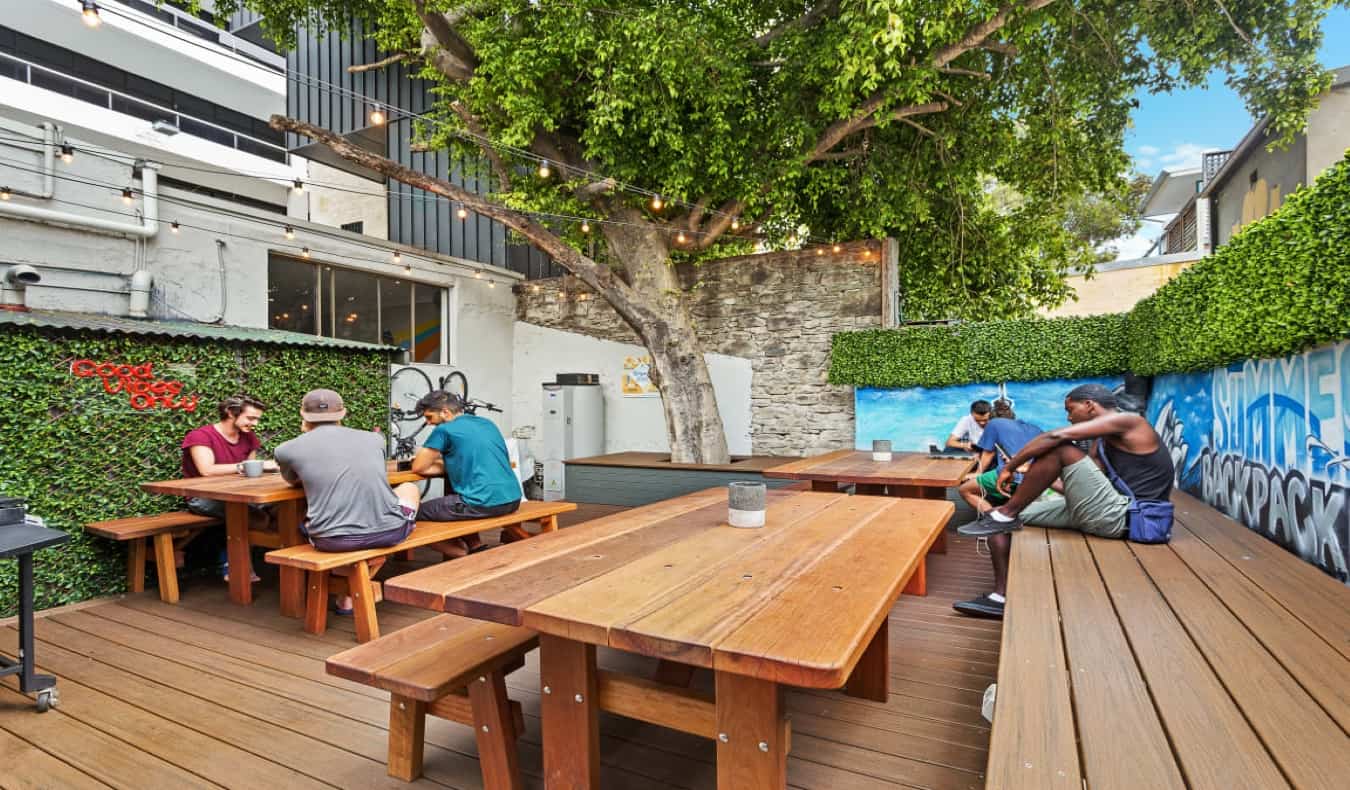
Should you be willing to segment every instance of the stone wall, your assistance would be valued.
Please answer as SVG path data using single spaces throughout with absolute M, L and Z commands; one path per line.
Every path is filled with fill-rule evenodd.
M 881 326 L 882 314 L 881 244 L 845 244 L 840 252 L 793 251 L 730 258 L 701 265 L 681 278 L 692 288 L 692 311 L 706 351 L 748 358 L 753 364 L 751 437 L 755 455 L 801 455 L 818 453 L 854 445 L 853 388 L 827 384 L 831 337 L 837 332 Z M 518 285 L 517 317 L 520 321 L 620 342 L 639 342 L 631 328 L 603 301 L 572 276 Z

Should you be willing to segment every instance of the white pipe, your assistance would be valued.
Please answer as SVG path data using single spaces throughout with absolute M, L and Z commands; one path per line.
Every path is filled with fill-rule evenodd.
M 134 272 L 130 279 L 129 298 L 129 307 L 128 316 L 135 318 L 146 318 L 150 300 L 150 291 L 153 280 L 152 274 L 147 270 L 143 269 Z
M 0 202 L 0 216 L 10 216 L 32 221 L 75 227 L 145 239 L 156 237 L 159 229 L 158 212 L 157 176 L 160 164 L 145 162 L 142 166 L 143 209 L 141 223 L 135 224 L 105 220 L 85 215 L 18 204 L 11 201 Z

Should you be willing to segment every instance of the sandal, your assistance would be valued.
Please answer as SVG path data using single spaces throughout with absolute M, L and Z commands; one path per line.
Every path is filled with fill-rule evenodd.
M 340 608 L 336 599 L 334 599 L 332 606 L 333 612 L 338 615 L 345 616 L 353 616 L 354 608 Z
M 469 550 L 468 554 L 470 555 L 482 552 L 487 550 L 491 547 L 485 544 L 480 544 Z

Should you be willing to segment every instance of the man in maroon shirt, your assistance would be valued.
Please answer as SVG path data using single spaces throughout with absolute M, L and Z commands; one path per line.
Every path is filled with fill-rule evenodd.
M 218 407 L 219 420 L 215 423 L 200 427 L 189 432 L 182 442 L 182 475 L 187 478 L 240 473 L 240 463 L 255 458 L 261 443 L 254 431 L 264 411 L 262 402 L 248 395 L 234 395 L 221 402 Z M 191 512 L 225 519 L 225 502 L 192 496 L 186 503 Z M 264 506 L 250 510 L 250 519 L 255 527 L 265 525 L 268 518 Z M 277 468 L 275 461 L 264 461 L 264 470 L 273 471 Z

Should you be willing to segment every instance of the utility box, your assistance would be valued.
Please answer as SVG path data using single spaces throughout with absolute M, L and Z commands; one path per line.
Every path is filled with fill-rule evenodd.
M 542 444 L 539 457 L 543 464 L 544 500 L 549 501 L 563 499 L 565 495 L 563 461 L 575 458 L 588 457 L 603 454 L 605 439 L 605 418 L 603 393 L 596 376 L 596 383 L 581 384 L 559 383 L 543 383 Z

